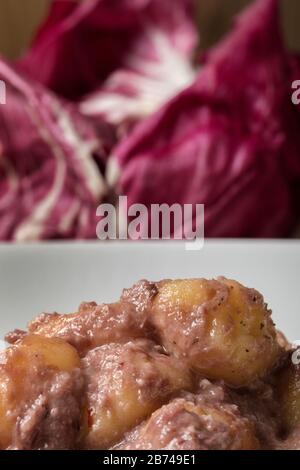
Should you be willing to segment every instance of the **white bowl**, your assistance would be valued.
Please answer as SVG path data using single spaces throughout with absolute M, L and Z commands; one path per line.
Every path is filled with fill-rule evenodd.
M 274 319 L 278 327 L 292 340 L 300 340 L 300 309 L 299 304 L 300 282 L 300 241 L 295 240 L 287 241 L 212 240 L 205 242 L 204 248 L 199 251 L 186 251 L 184 242 L 137 242 L 48 243 L 21 245 L 0 244 L 0 338 L 13 328 L 24 328 L 27 322 L 41 312 L 74 312 L 82 300 L 94 300 L 98 302 L 109 302 L 117 299 L 124 287 L 128 287 L 141 278 L 156 280 L 165 278 L 204 277 L 210 278 L 224 275 L 236 279 L 250 287 L 255 287 L 264 294 L 266 301 L 272 309 Z

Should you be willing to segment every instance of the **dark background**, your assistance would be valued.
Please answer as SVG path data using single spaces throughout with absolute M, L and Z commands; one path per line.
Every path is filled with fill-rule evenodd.
M 46 13 L 50 0 L 0 0 L 0 53 L 12 58 L 17 57 L 27 46 L 34 30 Z M 229 29 L 232 16 L 252 1 L 250 0 L 198 0 L 198 22 L 201 33 L 201 47 L 204 49 L 218 40 Z M 281 0 L 282 12 L 282 21 L 287 42 L 291 48 L 300 51 L 300 0 Z

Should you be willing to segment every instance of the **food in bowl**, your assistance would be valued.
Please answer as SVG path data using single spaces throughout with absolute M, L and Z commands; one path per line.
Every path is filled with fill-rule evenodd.
M 82 303 L 77 313 L 65 315 L 43 313 L 30 323 L 27 331 L 15 330 L 7 335 L 6 339 L 11 345 L 0 355 L 0 449 L 102 449 L 129 450 L 133 449 L 210 450 L 300 449 L 300 366 L 293 362 L 294 349 L 275 327 L 269 310 L 261 294 L 232 280 L 221 277 L 214 280 L 199 279 L 165 280 L 158 282 L 140 281 L 131 288 L 124 290 L 119 300 L 112 304 Z

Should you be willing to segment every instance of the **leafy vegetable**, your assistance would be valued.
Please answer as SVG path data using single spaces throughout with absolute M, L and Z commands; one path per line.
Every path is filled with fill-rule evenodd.
M 129 123 L 147 115 L 192 81 L 195 75 L 190 61 L 197 39 L 196 31 L 192 20 L 194 0 L 87 0 L 81 2 L 53 0 L 48 16 L 38 32 L 31 48 L 18 65 L 33 77 L 64 97 L 77 100 L 97 89 L 96 93 L 83 102 L 82 109 L 86 114 L 103 116 L 113 124 Z
M 158 109 L 167 101 L 193 82 L 196 72 L 192 65 L 192 56 L 196 43 L 196 34 L 193 22 L 192 7 L 193 1 L 188 0 L 151 0 L 139 20 L 141 26 L 130 46 L 124 53 L 122 62 L 117 70 L 110 74 L 106 81 L 101 85 L 97 91 L 83 101 L 81 105 L 81 111 L 88 115 L 102 117 L 109 122 L 126 130 L 132 124 L 148 116 Z
M 291 62 L 282 42 L 278 18 L 278 2 L 274 0 L 259 0 L 239 17 L 232 34 L 206 55 L 204 64 L 194 83 L 154 114 L 137 126 L 133 132 L 118 146 L 110 160 L 108 175 L 110 183 L 121 193 L 128 195 L 128 204 L 142 203 L 148 206 L 152 203 L 205 203 L 205 236 L 258 237 L 286 236 L 295 224 L 300 202 L 296 197 L 295 188 L 299 188 L 300 176 L 300 148 L 299 115 L 291 101 Z
M 87 238 L 95 236 L 95 209 L 105 191 L 105 183 L 100 170 L 105 154 L 104 149 L 110 146 L 110 135 L 104 126 L 101 133 L 99 128 L 97 134 L 89 121 L 81 116 L 74 107 L 60 100 L 36 83 L 25 80 L 12 69 L 4 60 L 0 60 L 0 79 L 6 83 L 6 104 L 0 106 L 0 239 L 21 241 L 41 239 L 64 238 Z

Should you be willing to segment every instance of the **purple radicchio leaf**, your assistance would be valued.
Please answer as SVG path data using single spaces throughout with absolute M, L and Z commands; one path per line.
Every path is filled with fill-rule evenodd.
M 135 129 L 115 150 L 109 162 L 108 181 L 119 193 L 128 197 L 128 204 L 139 203 L 148 207 L 152 204 L 205 204 L 205 235 L 211 237 L 276 237 L 288 235 L 295 224 L 299 211 L 299 199 L 295 198 L 295 187 L 299 188 L 300 176 L 300 124 L 298 112 L 291 101 L 291 57 L 285 49 L 281 36 L 277 0 L 258 0 L 237 19 L 234 29 L 228 37 L 207 54 L 206 61 L 193 84 L 174 98 L 161 109 L 138 125 Z
M 4 60 L 0 60 L 0 78 L 6 85 L 6 105 L 0 105 L 0 239 L 20 241 L 61 238 L 84 238 L 95 237 L 95 211 L 106 190 L 105 182 L 100 170 L 102 163 L 106 159 L 105 150 L 108 145 L 109 139 L 105 132 L 96 134 L 90 122 L 79 114 L 74 107 L 60 100 L 40 86 L 21 77 Z

